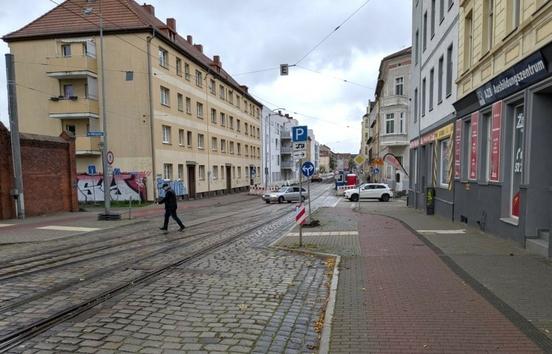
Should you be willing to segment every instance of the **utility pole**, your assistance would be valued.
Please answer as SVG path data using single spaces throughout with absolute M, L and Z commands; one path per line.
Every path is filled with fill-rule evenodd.
M 302 207 L 303 203 L 302 186 L 302 179 L 303 181 L 302 174 L 303 176 L 302 171 L 300 171 L 299 178 L 299 182 L 300 196 L 299 201 L 300 199 L 300 204 Z M 302 233 L 303 225 L 301 222 L 299 225 L 299 247 L 301 247 L 303 246 L 302 237 Z M 302 157 L 299 161 L 300 161 L 300 166 L 302 166 L 303 162 L 303 161 Z
M 23 189 L 23 181 L 21 161 L 20 139 L 19 135 L 18 118 L 16 92 L 15 70 L 14 63 L 14 56 L 11 54 L 5 54 L 6 64 L 8 99 L 8 104 L 10 127 L 14 182 L 14 189 L 12 193 L 16 203 L 16 215 L 20 220 L 25 218 L 24 196 Z

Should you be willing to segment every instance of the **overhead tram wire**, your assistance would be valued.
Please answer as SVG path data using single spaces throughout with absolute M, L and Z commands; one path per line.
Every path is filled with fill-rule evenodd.
M 336 32 L 347 22 L 355 15 L 365 6 L 372 0 L 367 0 L 350 15 L 341 23 L 336 27 L 319 42 L 302 57 L 294 64 L 296 66 L 302 61 L 315 51 L 317 48 Z
M 325 74 L 319 71 L 314 70 L 309 68 L 298 65 L 295 66 L 303 70 L 318 74 L 318 75 L 325 76 L 331 78 L 335 80 L 341 81 L 344 83 L 355 85 L 361 87 L 372 90 L 375 88 L 369 86 L 352 81 L 351 81 L 347 79 L 331 75 Z

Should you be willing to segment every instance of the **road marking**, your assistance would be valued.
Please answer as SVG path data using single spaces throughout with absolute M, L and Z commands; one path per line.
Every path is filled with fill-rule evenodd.
M 15 225 L 13 224 L 0 224 L 0 228 L 3 227 L 7 227 Z
M 463 229 L 456 229 L 450 230 L 452 229 L 448 229 L 446 230 L 417 230 L 417 232 L 422 233 L 444 234 L 465 234 L 467 230 Z
M 75 231 L 88 232 L 100 230 L 102 229 L 98 228 L 82 227 L 62 226 L 57 226 L 53 225 L 51 226 L 39 227 L 36 229 L 45 230 L 66 231 Z
M 334 231 L 330 232 L 303 232 L 303 236 L 354 236 L 358 235 L 358 231 Z M 285 236 L 290 237 L 295 237 L 299 236 L 299 233 L 295 232 L 291 233 L 289 233 Z

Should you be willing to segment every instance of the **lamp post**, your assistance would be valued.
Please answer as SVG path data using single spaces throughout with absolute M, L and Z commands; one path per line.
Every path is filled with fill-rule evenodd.
M 275 111 L 278 111 L 277 115 L 282 116 L 281 111 L 286 109 L 284 108 L 275 108 L 269 112 L 267 117 L 268 131 L 268 136 L 265 140 L 265 165 L 266 163 L 264 174 L 265 172 L 265 193 L 268 188 L 268 181 L 269 175 L 272 181 L 271 160 L 271 117 Z

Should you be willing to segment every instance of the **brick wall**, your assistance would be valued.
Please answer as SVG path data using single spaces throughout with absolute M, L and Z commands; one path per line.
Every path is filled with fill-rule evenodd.
M 32 216 L 65 211 L 78 211 L 78 204 L 76 188 L 76 168 L 74 139 L 64 133 L 59 137 L 51 137 L 29 134 L 20 134 L 24 193 L 26 216 Z M 9 162 L 11 153 L 9 133 L 5 127 L 0 123 L 0 163 L 8 167 L 8 173 L 1 172 L 0 177 L 1 207 L 0 218 L 14 217 L 13 202 L 9 194 L 12 187 L 11 173 L 12 168 Z

